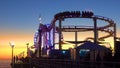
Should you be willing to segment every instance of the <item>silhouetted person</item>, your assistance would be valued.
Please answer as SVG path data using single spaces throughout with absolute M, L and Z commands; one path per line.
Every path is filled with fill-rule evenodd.
M 16 58 L 14 55 L 13 59 L 13 63 L 15 63 L 15 59 L 16 61 L 15 57 Z
M 18 56 L 16 56 L 16 62 L 18 62 Z
M 82 11 L 82 17 L 84 17 L 84 11 Z
M 77 13 L 77 17 L 80 17 L 81 15 L 80 11 L 75 12 Z

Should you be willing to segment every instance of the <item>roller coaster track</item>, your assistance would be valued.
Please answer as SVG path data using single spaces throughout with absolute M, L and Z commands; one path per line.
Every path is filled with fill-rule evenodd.
M 83 12 L 81 14 L 79 11 L 75 11 L 71 12 L 65 11 L 67 12 L 64 12 L 56 14 L 52 22 L 51 21 L 51 26 L 47 29 L 51 30 L 54 26 L 52 25 L 55 25 L 55 22 L 60 19 L 71 18 L 88 18 L 92 19 L 96 18 L 98 20 L 102 20 L 106 22 L 107 23 L 109 24 L 101 27 L 97 27 L 97 30 L 102 31 L 108 33 L 108 35 L 98 38 L 101 39 L 107 38 L 114 35 L 114 31 L 110 29 L 107 28 L 112 27 L 114 27 L 115 24 L 113 20 L 109 18 L 101 16 L 95 15 L 94 16 L 92 12 L 84 12 L 84 15 Z M 77 30 L 82 31 L 93 31 L 94 29 L 95 28 L 91 26 L 91 27 L 86 28 L 86 25 L 85 27 L 83 26 L 79 27 L 78 25 L 78 27 L 72 26 L 68 27 L 70 26 L 65 27 L 64 25 L 62 28 L 62 31 L 69 30 L 67 31 L 72 31 L 76 30 L 79 31 Z
M 86 27 L 81 27 L 81 26 L 80 27 L 78 26 L 76 27 L 76 26 L 63 26 L 62 29 L 63 32 L 85 32 L 85 31 L 93 31 L 94 29 L 92 26 L 91 27 L 88 27 L 86 28 Z M 108 35 L 99 38 L 99 41 L 101 39 L 107 38 L 113 36 L 114 32 L 111 30 L 110 29 L 101 29 L 101 28 L 97 28 L 97 30 L 104 32 L 103 31 L 109 34 Z M 86 39 L 94 39 L 94 38 L 91 38 L 91 37 Z M 92 28 L 91 27 L 92 27 Z
M 62 31 L 67 32 L 73 32 L 78 31 L 78 32 L 93 31 L 95 29 L 94 26 L 63 26 L 60 28 L 55 26 L 56 22 L 57 21 L 61 21 L 59 20 L 64 21 L 64 19 L 69 18 L 86 18 L 100 20 L 105 21 L 107 24 L 108 22 L 108 24 L 104 26 L 99 26 L 101 27 L 97 26 L 96 30 L 99 31 L 101 31 L 107 33 L 107 35 L 103 36 L 98 38 L 98 40 L 107 38 L 115 35 L 115 29 L 114 31 L 115 23 L 112 19 L 105 17 L 97 15 L 93 15 L 95 14 L 93 12 L 85 11 L 79 12 L 81 11 L 74 11 L 68 12 L 70 11 L 64 11 L 66 12 L 62 12 L 58 13 L 55 15 L 53 20 L 52 20 L 50 25 L 49 26 L 43 25 L 45 24 L 40 24 L 39 29 L 40 31 L 41 29 L 41 33 L 44 34 L 46 32 L 50 32 L 53 28 L 54 32 L 53 30 L 54 33 L 52 34 L 54 34 L 56 30 L 59 34 L 60 30 L 62 33 Z M 95 39 L 91 37 L 88 37 L 90 38 L 86 38 L 89 39 Z M 113 30 L 108 28 L 113 27 Z

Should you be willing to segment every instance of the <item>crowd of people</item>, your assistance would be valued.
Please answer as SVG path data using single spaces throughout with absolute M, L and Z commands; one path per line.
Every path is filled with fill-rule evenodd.
M 78 11 L 74 11 L 68 12 L 70 11 L 64 11 L 66 12 L 61 12 L 55 15 L 54 17 L 55 19 L 64 18 L 68 18 L 81 17 L 91 17 L 95 14 L 93 12 L 89 11 L 81 11 L 83 12 Z

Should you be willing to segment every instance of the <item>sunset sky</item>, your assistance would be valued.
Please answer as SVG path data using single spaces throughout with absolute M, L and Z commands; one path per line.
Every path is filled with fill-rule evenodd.
M 41 13 L 42 18 L 42 22 L 45 24 L 50 24 L 55 14 L 64 11 L 72 11 L 77 10 L 81 11 L 84 10 L 88 10 L 93 11 L 95 15 L 99 15 L 107 17 L 113 19 L 117 25 L 117 36 L 120 37 L 120 6 L 120 0 L 0 0 L 0 59 L 10 59 L 11 57 L 11 48 L 9 44 L 9 42 L 14 41 L 15 45 L 14 50 L 14 55 L 17 55 L 24 51 L 26 52 L 26 43 L 28 43 L 31 45 L 33 45 L 34 41 L 33 40 L 35 31 L 38 29 L 39 20 L 38 19 L 38 18 Z M 72 33 L 66 33 L 65 36 L 66 34 L 65 38 L 71 40 L 69 39 L 73 40 L 73 38 Z M 89 34 L 87 33 L 79 35 L 79 37 L 87 36 Z M 105 25 L 104 21 L 99 24 Z M 85 24 L 88 25 L 90 24 L 89 21 Z M 73 22 L 77 22 L 76 25 L 78 25 L 78 22 L 76 21 Z M 70 23 L 70 24 L 74 24 L 72 23 Z M 84 22 L 83 20 L 82 22 Z

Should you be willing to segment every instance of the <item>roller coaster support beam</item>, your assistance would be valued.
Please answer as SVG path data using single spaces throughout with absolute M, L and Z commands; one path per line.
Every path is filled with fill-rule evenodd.
M 75 31 L 75 43 L 76 41 L 75 45 L 75 49 L 77 46 L 77 31 Z M 76 26 L 75 27 L 76 29 Z
M 97 43 L 98 37 L 97 25 L 97 21 L 96 16 L 94 19 L 93 17 L 94 27 L 94 43 Z
M 59 50 L 62 50 L 61 41 L 61 33 L 62 35 L 61 31 L 62 33 L 61 29 L 62 23 L 62 19 L 59 19 Z
M 76 44 L 75 47 L 77 47 L 77 30 L 75 33 L 75 40 Z
M 115 22 L 113 28 L 114 26 L 114 51 L 116 48 L 116 25 Z
M 39 43 L 38 47 L 39 53 L 39 59 L 41 56 L 41 51 L 42 39 L 42 32 L 39 28 L 38 32 L 39 36 L 39 40 L 38 45 Z
M 53 24 L 53 50 L 55 47 L 55 24 Z

